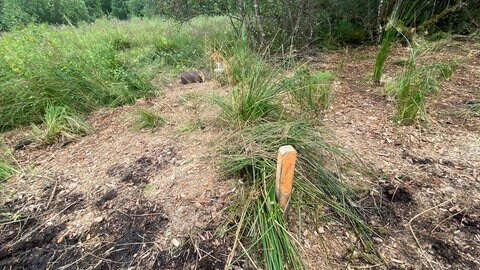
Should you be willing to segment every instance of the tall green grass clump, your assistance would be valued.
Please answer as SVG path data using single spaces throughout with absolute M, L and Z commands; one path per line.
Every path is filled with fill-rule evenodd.
M 0 160 L 0 182 L 6 181 L 8 179 L 12 176 L 15 171 L 15 170 L 12 165 L 3 160 Z
M 225 61 L 226 69 L 226 81 L 233 88 L 230 97 L 226 98 L 215 96 L 213 100 L 221 109 L 222 117 L 229 122 L 237 126 L 247 123 L 254 123 L 262 119 L 278 119 L 282 113 L 282 108 L 279 103 L 280 99 L 280 95 L 288 91 L 288 84 L 279 76 L 283 73 L 282 69 L 271 66 L 264 59 L 267 54 L 259 55 L 250 49 L 246 41 L 241 38 L 235 45 L 228 44 L 220 49 L 220 53 Z
M 296 241 L 288 231 L 283 218 L 283 213 L 276 202 L 274 192 L 277 150 L 283 145 L 292 145 L 298 152 L 298 159 L 295 173 L 294 192 L 290 203 L 293 208 L 302 206 L 313 211 L 319 205 L 326 205 L 342 219 L 347 221 L 359 236 L 366 249 L 371 247 L 369 236 L 371 231 L 361 218 L 361 208 L 354 204 L 355 199 L 353 189 L 346 184 L 340 176 L 342 172 L 336 170 L 339 164 L 333 164 L 330 160 L 346 160 L 341 148 L 324 139 L 327 135 L 315 128 L 312 124 L 302 121 L 280 121 L 278 122 L 264 122 L 236 131 L 223 151 L 224 157 L 222 167 L 224 174 L 243 178 L 249 190 L 239 204 L 243 208 L 232 217 L 235 221 L 235 228 L 238 232 L 238 239 L 247 250 L 260 250 L 262 256 L 257 258 L 264 263 L 267 269 L 301 269 L 305 267 L 300 259 L 299 250 Z M 251 257 L 255 254 L 246 254 Z
M 452 64 L 445 64 L 417 65 L 416 60 L 423 51 L 423 48 L 415 41 L 413 41 L 406 67 L 402 74 L 398 83 L 394 84 L 393 90 L 393 94 L 396 104 L 396 113 L 393 119 L 400 124 L 405 125 L 413 124 L 417 119 L 421 118 L 425 119 L 427 114 L 425 108 L 425 98 L 427 94 L 439 91 L 439 80 L 443 79 L 447 79 L 452 76 L 454 68 Z
M 326 141 L 327 134 L 320 131 L 308 121 L 286 120 L 290 116 L 285 110 L 296 105 L 303 111 L 311 113 L 319 113 L 328 107 L 331 97 L 331 83 L 334 77 L 331 72 L 314 72 L 305 68 L 300 68 L 294 72 L 292 76 L 285 78 L 287 72 L 283 69 L 272 65 L 266 52 L 256 52 L 250 49 L 246 38 L 240 35 L 238 42 L 215 48 L 216 57 L 225 67 L 224 79 L 231 87 L 232 91 L 229 97 L 214 97 L 214 102 L 221 107 L 222 116 L 228 123 L 232 135 L 228 135 L 221 152 L 223 156 L 222 171 L 226 176 L 241 178 L 246 186 L 241 195 L 227 210 L 230 214 L 226 221 L 227 231 L 236 231 L 236 240 L 227 263 L 227 268 L 234 264 L 233 257 L 239 254 L 259 263 L 256 268 L 277 269 L 304 269 L 306 265 L 301 261 L 300 249 L 295 238 L 288 230 L 283 211 L 276 201 L 274 192 L 277 152 L 280 146 L 291 145 L 299 152 L 296 170 L 295 191 L 291 201 L 292 207 L 307 208 L 312 211 L 319 205 L 326 205 L 353 228 L 366 248 L 371 248 L 369 236 L 370 230 L 361 219 L 361 209 L 354 204 L 354 190 L 344 183 L 341 177 L 342 172 L 335 170 L 343 166 L 330 161 L 335 160 L 347 161 L 345 156 L 339 147 Z M 237 246 L 241 246 L 243 251 L 237 251 Z
M 290 79 L 292 83 L 291 90 L 290 92 L 293 98 L 293 100 L 299 107 L 301 111 L 314 117 L 319 115 L 329 107 L 332 97 L 332 87 L 334 75 L 331 71 L 312 71 L 306 68 L 301 68 L 295 72 L 294 76 Z
M 279 105 L 279 94 L 286 90 L 283 84 L 276 80 L 275 75 L 276 71 L 272 71 L 271 76 L 263 76 L 264 69 L 259 65 L 254 64 L 248 78 L 249 82 L 241 83 L 233 87 L 230 98 L 225 98 L 215 97 L 214 102 L 221 107 L 223 118 L 236 125 L 241 125 L 245 123 L 254 123 L 262 119 L 274 119 L 280 117 L 282 109 Z
M 392 46 L 397 36 L 396 30 L 394 29 L 387 30 L 387 31 L 382 39 L 379 51 L 378 51 L 375 64 L 374 67 L 374 72 L 373 77 L 375 82 L 379 83 L 382 75 L 384 67 Z
M 418 115 L 424 116 L 426 114 L 425 109 L 425 93 L 419 84 L 415 80 L 414 76 L 415 68 L 410 60 L 407 69 L 403 74 L 398 85 L 398 89 L 395 95 L 396 109 L 396 113 L 394 117 L 395 121 L 403 125 L 408 125 L 413 123 L 417 119 Z
M 134 71 L 121 64 L 117 56 L 115 49 L 101 32 L 93 32 L 86 28 L 75 28 L 71 27 L 55 28 L 42 25 L 38 26 L 30 26 L 20 31 L 5 33 L 0 41 L 0 86 L 2 94 L 0 98 L 0 130 L 12 128 L 30 123 L 38 123 L 50 103 L 59 106 L 66 105 L 79 112 L 88 112 L 102 106 L 115 106 L 133 102 L 135 98 L 144 94 L 150 87 L 148 82 L 138 83 L 140 79 Z
M 428 1 L 424 1 L 416 0 L 412 1 L 406 0 L 400 0 L 395 2 L 385 1 L 383 9 L 388 9 L 387 7 L 394 3 L 389 15 L 388 13 L 387 23 L 385 27 L 385 31 L 381 37 L 381 43 L 379 51 L 377 54 L 374 70 L 374 81 L 379 83 L 384 70 L 385 63 L 390 53 L 392 46 L 399 35 L 408 43 L 410 42 L 415 30 L 414 24 L 418 23 L 422 23 L 416 15 L 423 12 L 428 5 Z M 421 20 L 425 21 L 429 18 L 422 18 Z M 435 14 L 431 14 L 432 17 Z
M 43 119 L 43 123 L 40 127 L 36 126 L 33 126 L 33 131 L 40 141 L 46 144 L 51 144 L 57 141 L 70 141 L 75 140 L 82 136 L 89 134 L 92 130 L 86 121 L 69 108 L 61 106 L 47 105 Z

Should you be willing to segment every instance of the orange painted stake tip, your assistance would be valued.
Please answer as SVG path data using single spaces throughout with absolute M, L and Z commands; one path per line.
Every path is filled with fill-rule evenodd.
M 294 173 L 296 160 L 297 156 L 297 152 L 291 145 L 287 145 L 279 148 L 278 155 L 276 177 L 276 194 L 277 200 L 280 204 L 285 211 L 292 192 L 293 180 Z

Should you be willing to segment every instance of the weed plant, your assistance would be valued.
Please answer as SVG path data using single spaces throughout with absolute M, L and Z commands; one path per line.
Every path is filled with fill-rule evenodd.
M 45 144 L 51 144 L 57 141 L 68 141 L 75 140 L 82 136 L 89 134 L 92 130 L 88 123 L 73 111 L 69 108 L 61 106 L 47 105 L 43 119 L 43 123 L 40 127 L 33 124 L 33 129 L 34 133 L 39 140 Z
M 136 117 L 135 122 L 135 126 L 139 129 L 147 129 L 151 130 L 164 126 L 165 122 L 167 121 L 165 117 L 159 113 L 152 110 L 138 108 L 134 113 L 135 117 Z

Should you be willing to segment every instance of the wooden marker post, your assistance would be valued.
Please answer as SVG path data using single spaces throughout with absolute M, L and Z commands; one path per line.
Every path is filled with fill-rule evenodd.
M 277 164 L 276 179 L 276 197 L 282 208 L 286 210 L 287 205 L 292 191 L 294 171 L 297 154 L 297 152 L 291 145 L 287 145 L 279 148 Z

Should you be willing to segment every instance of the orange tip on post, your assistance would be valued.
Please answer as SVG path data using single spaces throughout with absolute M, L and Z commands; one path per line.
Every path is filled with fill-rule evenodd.
M 290 145 L 286 145 L 279 148 L 277 164 L 276 179 L 276 197 L 282 208 L 286 210 L 287 205 L 291 195 L 293 183 L 293 179 L 296 159 L 297 155 L 297 151 Z

